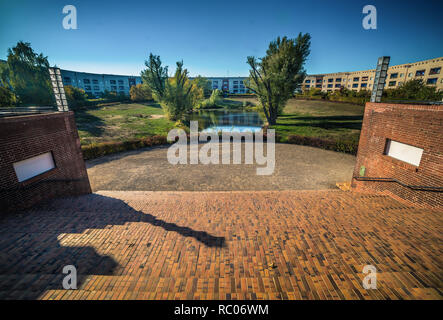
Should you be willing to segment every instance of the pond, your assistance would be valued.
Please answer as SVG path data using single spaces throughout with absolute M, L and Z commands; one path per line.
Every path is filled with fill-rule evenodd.
M 199 130 L 203 132 L 255 132 L 260 131 L 263 125 L 263 121 L 258 112 L 252 111 L 219 109 L 221 110 L 201 110 L 190 115 L 189 121 L 199 121 Z

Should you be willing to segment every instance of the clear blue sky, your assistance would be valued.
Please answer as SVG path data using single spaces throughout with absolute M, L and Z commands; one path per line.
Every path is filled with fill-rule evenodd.
M 374 68 L 378 56 L 391 55 L 391 65 L 443 56 L 443 1 L 387 1 L 351 0 L 281 1 L 277 0 L 195 1 L 127 1 L 58 0 L 48 1 L 0 0 L 0 59 L 6 59 L 7 49 L 20 40 L 30 42 L 35 50 L 48 56 L 50 63 L 65 69 L 94 72 L 138 75 L 144 66 L 144 61 L 150 52 L 160 55 L 163 61 L 173 71 L 176 60 L 182 60 L 192 75 L 219 76 L 245 76 L 249 73 L 245 58 L 250 55 L 263 56 L 270 41 L 281 35 L 294 37 L 300 32 L 309 32 L 312 37 L 312 48 L 306 67 L 308 74 L 358 70 Z M 73 4 L 77 8 L 78 30 L 64 30 L 62 26 L 62 7 L 67 4 Z M 378 13 L 377 30 L 364 30 L 362 26 L 362 7 L 367 4 L 375 5 Z

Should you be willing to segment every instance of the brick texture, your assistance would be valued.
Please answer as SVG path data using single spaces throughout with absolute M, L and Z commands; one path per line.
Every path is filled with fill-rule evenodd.
M 0 201 L 1 213 L 30 207 L 38 202 L 56 197 L 90 193 L 91 191 L 87 174 L 80 147 L 80 143 L 74 117 L 73 112 L 65 112 L 4 118 L 0 118 L 0 170 L 1 174 L 0 185 Z M 13 163 L 47 152 L 52 152 L 56 168 L 23 182 L 19 182 L 13 167 Z
M 254 191 L 232 192 L 177 192 L 103 191 L 83 196 L 59 199 L 34 207 L 30 211 L 4 216 L 0 222 L 0 299 L 270 299 L 443 299 L 442 244 L 442 211 L 412 207 L 384 195 L 337 191 Z M 62 270 L 65 265 L 76 265 L 78 278 L 77 290 L 64 290 L 62 284 L 64 276 Z M 363 288 L 363 267 L 369 264 L 377 269 L 377 289 L 367 290 Z
M 437 187 L 443 187 L 443 106 L 433 105 L 413 105 L 374 103 L 367 103 L 366 105 L 356 164 L 353 176 L 358 178 L 361 165 L 366 168 L 365 176 L 372 177 L 393 178 L 405 184 L 410 185 Z M 437 208 L 443 208 L 443 193 L 413 190 L 392 182 L 358 181 L 354 178 L 351 185 L 355 190 L 365 192 L 380 192 L 391 196 L 397 199 L 420 207 Z M 419 167 L 417 167 L 390 157 L 384 154 L 387 138 L 403 143 L 424 149 Z

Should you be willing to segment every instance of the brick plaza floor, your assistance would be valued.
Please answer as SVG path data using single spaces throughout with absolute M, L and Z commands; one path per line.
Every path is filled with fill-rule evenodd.
M 0 299 L 443 299 L 443 278 L 442 243 L 443 212 L 413 208 L 385 196 L 333 191 L 185 192 L 156 192 L 104 191 L 81 197 L 56 200 L 23 213 L 3 216 L 0 221 Z M 78 272 L 78 290 L 62 290 L 63 270 L 64 265 L 75 265 Z M 377 290 L 366 290 L 362 287 L 363 267 L 369 263 L 377 268 Z

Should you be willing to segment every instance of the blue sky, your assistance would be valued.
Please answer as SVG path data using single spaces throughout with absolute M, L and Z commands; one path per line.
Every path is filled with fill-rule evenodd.
M 144 61 L 150 52 L 160 55 L 164 64 L 169 65 L 172 73 L 176 61 L 183 59 L 191 75 L 218 76 L 245 76 L 249 73 L 245 57 L 252 55 L 259 57 L 264 55 L 269 42 L 279 36 L 295 37 L 299 32 L 309 32 L 312 37 L 311 54 L 305 66 L 309 74 L 368 69 L 374 68 L 378 56 L 391 55 L 391 65 L 443 56 L 443 1 L 374 1 L 364 0 L 268 1 L 250 0 L 232 1 L 124 1 L 58 0 L 48 1 L 0 0 L 0 59 L 6 59 L 7 49 L 20 40 L 30 42 L 35 51 L 42 52 L 49 57 L 49 62 L 65 69 L 93 72 L 138 75 L 144 67 Z M 377 7 L 377 30 L 364 30 L 362 26 L 362 7 L 368 3 Z M 67 3 L 77 7 L 78 30 L 65 30 L 62 26 L 63 15 L 62 10 Z

